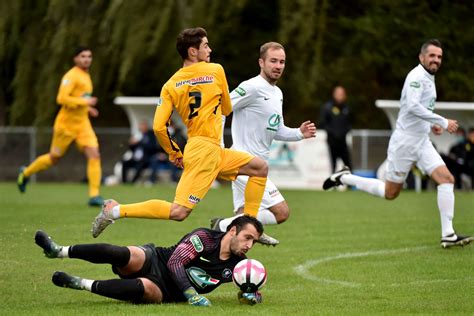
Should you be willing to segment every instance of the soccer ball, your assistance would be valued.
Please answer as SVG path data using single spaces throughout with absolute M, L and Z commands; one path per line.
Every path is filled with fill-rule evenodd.
M 242 291 L 246 293 L 251 293 L 255 292 L 264 286 L 266 282 L 267 278 L 267 274 L 264 266 L 258 261 L 254 259 L 244 259 L 237 264 L 234 268 L 233 273 L 233 281 L 236 286 Z

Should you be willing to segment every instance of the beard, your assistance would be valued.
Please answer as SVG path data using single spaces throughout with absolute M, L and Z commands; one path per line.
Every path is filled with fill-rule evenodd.
M 240 257 L 244 257 L 245 255 L 246 254 L 242 251 L 244 250 L 239 249 L 237 240 L 231 240 L 230 245 L 230 250 L 232 254 Z
M 431 63 L 427 66 L 423 64 L 422 65 L 425 69 L 426 71 L 432 75 L 435 75 L 439 69 L 440 68 L 440 64 L 438 63 Z M 433 65 L 437 65 L 437 68 L 435 69 L 429 68 Z

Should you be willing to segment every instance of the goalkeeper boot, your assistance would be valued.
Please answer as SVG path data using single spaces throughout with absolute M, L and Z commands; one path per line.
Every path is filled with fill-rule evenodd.
M 210 221 L 210 228 L 213 230 L 217 231 L 221 231 L 221 230 L 219 225 L 220 223 L 224 218 L 212 218 Z
M 109 199 L 109 200 L 104 201 L 101 212 L 97 216 L 92 224 L 93 224 L 92 230 L 92 234 L 94 238 L 98 237 L 106 227 L 115 222 L 113 216 L 113 207 L 114 207 L 120 204 L 119 203 L 113 199 Z
M 52 277 L 52 281 L 56 286 L 69 288 L 78 290 L 82 290 L 83 288 L 81 284 L 82 278 L 74 276 L 68 275 L 67 273 L 60 271 L 55 271 Z
M 245 293 L 241 291 L 239 291 L 238 294 L 238 298 L 239 302 L 243 304 L 254 305 L 258 303 L 262 303 L 263 299 L 262 298 L 261 292 L 257 291 L 253 293 Z
M 276 239 L 264 233 L 262 233 L 262 234 L 258 240 L 255 242 L 257 242 L 264 245 L 271 246 L 275 246 L 279 244 L 279 241 Z
M 441 240 L 441 247 L 446 249 L 455 246 L 460 246 L 462 247 L 469 244 L 470 242 L 474 240 L 474 238 L 470 236 L 466 236 L 456 235 L 455 233 L 448 236 L 443 237 Z
M 23 166 L 19 169 L 19 173 L 17 179 L 17 183 L 19 190 L 21 193 L 25 193 L 27 184 L 28 184 L 29 180 L 29 178 L 24 175 L 24 171 L 26 168 L 27 167 Z
M 340 180 L 343 175 L 349 174 L 351 173 L 349 167 L 345 166 L 342 169 L 334 173 L 324 181 L 323 185 L 323 189 L 326 190 L 342 185 L 342 183 Z
M 49 235 L 44 232 L 45 231 L 38 230 L 35 235 L 35 243 L 43 249 L 44 251 L 45 256 L 49 258 L 59 258 L 60 256 L 60 251 L 62 250 L 62 246 L 59 245 L 54 242 Z

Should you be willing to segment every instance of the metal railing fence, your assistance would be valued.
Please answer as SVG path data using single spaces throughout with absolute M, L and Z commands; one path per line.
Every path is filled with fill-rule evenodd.
M 37 156 L 48 152 L 51 140 L 52 128 L 18 127 L 0 127 L 0 181 L 12 181 L 16 179 L 19 167 L 27 164 L 34 160 Z M 375 170 L 385 160 L 388 143 L 391 131 L 387 130 L 363 130 L 352 130 L 352 157 L 354 169 Z M 102 163 L 103 176 L 112 174 L 115 163 L 121 160 L 122 156 L 127 149 L 130 136 L 130 128 L 94 128 L 99 140 Z M 38 179 L 45 181 L 85 181 L 86 175 L 86 161 L 74 144 L 55 167 L 37 175 Z M 226 146 L 231 146 L 230 129 L 226 129 L 224 134 Z

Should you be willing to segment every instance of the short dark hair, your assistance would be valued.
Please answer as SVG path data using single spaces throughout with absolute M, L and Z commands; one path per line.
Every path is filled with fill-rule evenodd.
M 442 46 L 441 42 L 437 39 L 428 39 L 421 47 L 420 52 L 421 54 L 425 54 L 427 50 L 428 47 L 432 45 L 437 47 L 442 48 Z
M 266 42 L 268 43 L 264 43 L 260 48 L 260 58 L 264 60 L 269 49 L 280 49 L 284 51 L 285 51 L 284 47 L 282 44 L 275 42 Z
M 79 46 L 77 47 L 76 47 L 73 53 L 74 53 L 73 57 L 75 57 L 84 51 L 91 51 L 91 49 L 89 47 L 85 46 Z
M 207 33 L 205 29 L 201 27 L 191 28 L 185 29 L 181 31 L 177 38 L 176 47 L 178 52 L 182 58 L 184 60 L 188 58 L 188 48 L 193 47 L 198 49 L 202 41 L 202 38 L 207 37 Z
M 456 132 L 458 134 L 462 134 L 464 136 L 466 135 L 466 131 L 465 128 L 464 128 L 460 126 L 459 126 Z
M 235 226 L 237 234 L 248 224 L 253 225 L 257 231 L 259 235 L 262 235 L 264 230 L 263 226 L 261 222 L 255 218 L 248 215 L 245 215 L 235 218 L 228 226 L 226 231 L 228 232 L 231 228 Z

